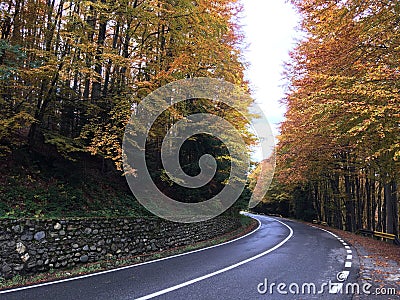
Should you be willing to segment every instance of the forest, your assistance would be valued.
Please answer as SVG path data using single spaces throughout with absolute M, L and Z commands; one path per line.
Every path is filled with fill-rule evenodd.
M 0 0 L 0 215 L 7 217 L 39 217 L 75 215 L 146 214 L 129 194 L 122 175 L 122 141 L 125 128 L 135 106 L 150 93 L 163 85 L 183 78 L 208 77 L 222 79 L 249 90 L 244 74 L 247 65 L 242 56 L 243 40 L 239 18 L 241 11 L 239 0 Z M 286 94 L 282 102 L 287 109 L 276 149 L 277 165 L 274 180 L 263 202 L 254 210 L 312 221 L 317 220 L 353 232 L 363 228 L 399 234 L 400 132 L 400 2 L 387 0 L 290 0 L 301 17 L 297 43 L 285 65 Z M 224 184 L 230 165 L 225 148 L 218 140 L 205 136 L 192 137 L 184 147 L 183 170 L 192 175 L 198 174 L 198 157 L 204 153 L 215 153 L 220 171 L 211 184 L 212 189 L 178 190 L 165 179 L 159 159 L 160 139 L 173 122 L 195 112 L 207 112 L 222 116 L 238 125 L 250 146 L 254 141 L 245 124 L 229 108 L 198 99 L 163 113 L 150 140 L 149 165 L 154 166 L 153 178 L 166 194 L 179 194 L 189 202 L 207 198 L 209 193 L 217 193 Z
M 355 0 L 341 1 L 318 0 L 302 1 L 292 0 L 301 17 L 300 31 L 302 37 L 291 54 L 291 58 L 286 67 L 285 76 L 288 80 L 287 93 L 283 101 L 287 107 L 286 118 L 282 125 L 277 152 L 278 164 L 274 185 L 270 190 L 261 209 L 276 210 L 284 215 L 290 215 L 310 221 L 314 219 L 325 222 L 332 226 L 354 232 L 361 228 L 399 234 L 400 135 L 400 3 L 396 1 Z
M 243 74 L 245 66 L 240 49 L 242 36 L 237 19 L 242 6 L 235 0 L 58 0 L 0 0 L 0 100 L 1 110 L 0 131 L 1 179 L 0 213 L 8 217 L 29 216 L 54 216 L 98 214 L 147 214 L 135 202 L 122 177 L 122 141 L 125 128 L 135 106 L 150 93 L 163 85 L 180 79 L 198 77 L 218 78 L 247 89 Z M 190 113 L 199 112 L 212 112 L 217 115 L 225 115 L 245 131 L 245 127 L 227 107 L 212 104 L 195 98 L 191 103 L 172 108 L 161 116 L 154 128 L 149 142 L 148 163 L 154 167 L 152 175 L 166 194 L 173 190 L 159 167 L 160 140 L 172 123 Z M 221 172 L 210 185 L 215 194 L 220 188 L 230 164 L 219 141 L 200 135 L 184 144 L 183 167 L 188 173 L 196 173 L 199 165 L 192 161 L 206 150 L 211 153 L 222 151 L 217 159 Z M 210 190 L 204 189 L 195 194 L 181 191 L 186 201 L 201 197 Z

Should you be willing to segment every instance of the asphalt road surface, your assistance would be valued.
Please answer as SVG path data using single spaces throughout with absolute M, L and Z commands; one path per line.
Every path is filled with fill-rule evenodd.
M 66 281 L 33 287 L 0 292 L 0 299 L 56 300 L 61 299 L 73 300 L 78 299 L 175 299 L 321 299 L 351 299 L 354 288 L 351 284 L 357 282 L 358 267 L 355 251 L 343 241 L 331 233 L 300 223 L 288 220 L 263 216 L 252 216 L 259 220 L 260 227 L 249 235 L 228 243 L 206 249 L 113 271 Z

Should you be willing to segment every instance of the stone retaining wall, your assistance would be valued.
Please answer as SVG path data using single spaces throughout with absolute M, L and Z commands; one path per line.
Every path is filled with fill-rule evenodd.
M 221 216 L 205 222 L 190 224 L 180 224 L 157 219 L 152 220 L 132 218 L 102 218 L 80 219 L 50 220 L 20 220 L 4 219 L 0 220 L 0 277 L 10 278 L 17 274 L 31 274 L 46 271 L 50 269 L 67 268 L 78 265 L 110 258 L 116 259 L 154 252 L 191 244 L 225 234 L 239 228 L 240 224 L 239 220 L 230 219 L 225 216 Z

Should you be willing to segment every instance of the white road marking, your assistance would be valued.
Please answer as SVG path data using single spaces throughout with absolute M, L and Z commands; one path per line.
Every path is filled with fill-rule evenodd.
M 293 235 L 293 231 L 291 227 L 284 223 L 278 220 L 274 219 L 276 221 L 280 223 L 288 228 L 290 232 L 288 236 L 281 242 L 273 247 L 257 255 L 222 269 L 182 283 L 153 293 L 136 299 L 137 300 L 145 300 L 153 298 L 167 293 L 181 288 L 195 283 L 209 278 L 225 272 L 233 269 L 247 263 L 259 258 L 279 248 L 287 242 Z
M 338 239 L 339 239 L 339 237 L 333 233 L 325 229 L 313 226 L 311 226 L 317 229 L 321 230 L 329 234 Z
M 259 230 L 261 226 L 261 222 L 256 218 L 259 224 L 257 228 L 243 236 L 237 238 L 220 244 L 207 247 L 171 256 L 150 261 L 128 266 L 116 268 L 114 269 L 102 271 L 95 273 L 88 274 L 75 277 L 63 279 L 55 281 L 47 282 L 39 284 L 27 286 L 11 289 L 0 291 L 0 294 L 10 293 L 30 289 L 51 285 L 65 282 L 77 280 L 109 273 L 136 267 L 144 265 L 158 262 L 183 256 L 199 252 L 218 247 L 237 241 L 250 235 L 254 233 Z
M 352 254 L 352 251 L 349 245 L 341 238 L 329 231 L 318 227 L 312 226 L 310 226 L 319 229 L 328 233 L 333 236 L 337 238 L 338 241 L 342 243 L 348 255 L 347 255 L 346 260 L 351 260 L 353 256 L 348 254 Z M 336 284 L 331 288 L 329 292 L 332 293 L 336 293 L 340 292 L 343 286 L 343 284 L 341 283 L 337 283 L 339 284 Z M 352 262 L 350 261 L 346 261 L 345 264 L 345 268 L 351 268 L 352 264 Z M 348 276 L 350 272 L 348 271 L 344 271 L 341 273 L 345 273 Z

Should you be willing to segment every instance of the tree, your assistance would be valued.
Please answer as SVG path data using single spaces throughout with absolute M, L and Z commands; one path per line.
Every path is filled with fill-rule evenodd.
M 284 182 L 301 185 L 312 185 L 308 201 L 312 204 L 319 218 L 351 231 L 364 227 L 377 228 L 398 234 L 398 216 L 397 195 L 400 124 L 398 101 L 399 70 L 397 44 L 399 38 L 398 27 L 395 16 L 399 14 L 399 4 L 391 1 L 344 1 L 315 0 L 311 1 L 291 1 L 297 8 L 303 19 L 301 26 L 306 37 L 293 52 L 286 73 L 290 80 L 289 92 L 284 102 L 288 105 L 287 119 L 282 125 L 282 133 L 279 144 L 283 174 L 281 178 Z

